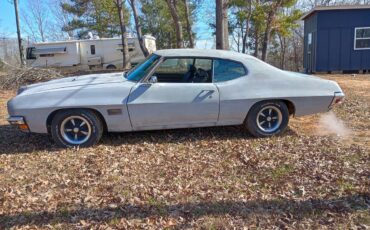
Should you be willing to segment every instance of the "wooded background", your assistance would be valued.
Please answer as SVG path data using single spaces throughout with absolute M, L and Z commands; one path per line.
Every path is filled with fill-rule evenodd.
M 19 10 L 22 37 L 25 43 L 73 39 L 82 39 L 93 36 L 103 38 L 122 36 L 124 64 L 126 68 L 130 68 L 126 37 L 130 35 L 139 39 L 144 54 L 149 55 L 142 43 L 142 34 L 150 34 L 157 39 L 157 49 L 202 47 L 203 43 L 213 44 L 210 48 L 225 49 L 250 54 L 281 68 L 296 71 L 302 71 L 303 39 L 303 23 L 300 19 L 302 15 L 317 6 L 364 4 L 370 4 L 370 0 L 19 0 L 28 2 Z M 18 0 L 7 0 L 14 3 Z

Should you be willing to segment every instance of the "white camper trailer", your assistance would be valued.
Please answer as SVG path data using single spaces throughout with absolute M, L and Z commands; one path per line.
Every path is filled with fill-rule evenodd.
M 101 67 L 105 69 L 113 69 L 122 68 L 122 45 L 121 38 L 101 38 L 103 39 L 82 40 L 78 40 L 55 42 L 51 42 L 35 43 L 28 46 L 26 51 L 27 57 L 27 65 L 34 67 L 77 67 L 83 69 L 95 67 Z M 137 38 L 128 38 L 128 45 L 130 60 L 133 65 L 137 64 L 145 58 L 140 46 Z M 143 36 L 145 46 L 151 54 L 156 50 L 156 45 L 155 38 L 148 35 Z

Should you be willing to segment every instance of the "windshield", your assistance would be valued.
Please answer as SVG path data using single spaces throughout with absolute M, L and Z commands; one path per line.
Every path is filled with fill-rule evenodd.
M 129 71 L 125 76 L 128 80 L 137 82 L 139 81 L 149 73 L 149 72 L 158 62 L 160 58 L 160 57 L 154 54 L 151 54 L 146 60 L 140 64 L 139 64 Z

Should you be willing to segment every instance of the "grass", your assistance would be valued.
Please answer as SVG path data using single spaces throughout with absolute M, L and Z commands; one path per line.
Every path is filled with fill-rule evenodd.
M 289 164 L 287 165 L 279 166 L 271 172 L 271 176 L 273 179 L 274 180 L 278 180 L 282 179 L 286 176 L 291 175 L 294 171 L 294 166 Z
M 228 127 L 112 134 L 105 135 L 100 144 L 93 148 L 74 150 L 59 149 L 44 135 L 20 133 L 6 124 L 6 102 L 15 92 L 9 91 L 0 91 L 0 229 L 9 228 L 31 229 L 36 228 L 76 229 L 85 228 L 149 228 L 154 229 L 171 228 L 226 229 L 249 227 L 254 229 L 285 228 L 333 229 L 364 228 L 369 227 L 370 187 L 370 122 L 369 118 L 370 76 L 353 78 L 349 76 L 331 75 L 323 77 L 338 81 L 347 95 L 345 103 L 333 111 L 353 133 L 349 137 L 341 138 L 330 132 L 320 132 L 319 115 L 292 119 L 288 131 L 281 136 L 265 139 L 252 138 L 239 127 Z

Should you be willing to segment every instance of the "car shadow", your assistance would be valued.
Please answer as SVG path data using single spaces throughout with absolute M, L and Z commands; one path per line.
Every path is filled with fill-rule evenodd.
M 365 212 L 370 210 L 370 194 L 363 194 L 355 194 L 332 199 L 310 199 L 299 201 L 288 199 L 261 200 L 237 201 L 211 201 L 195 203 L 189 203 L 152 205 L 144 204 L 142 205 L 120 204 L 114 207 L 89 208 L 84 206 L 77 208 L 66 209 L 51 211 L 32 212 L 28 211 L 11 214 L 7 214 L 0 216 L 0 228 L 8 229 L 17 226 L 29 225 L 44 226 L 50 224 L 79 224 L 87 221 L 95 223 L 109 222 L 114 219 L 119 219 L 124 218 L 127 220 L 138 219 L 143 220 L 147 218 L 180 218 L 184 220 L 178 228 L 183 228 L 190 227 L 188 223 L 206 216 L 211 216 L 215 217 L 226 216 L 236 217 L 246 219 L 252 217 L 271 218 L 270 221 L 282 219 L 292 223 L 310 218 L 331 224 L 325 213 L 330 213 L 330 216 L 350 214 L 358 211 Z
M 117 133 L 106 133 L 103 137 L 99 144 L 101 145 L 114 146 L 118 146 L 127 144 L 154 143 L 185 143 L 190 141 L 205 140 L 225 140 L 248 139 L 254 139 L 242 126 L 228 126 L 226 127 L 217 127 L 201 128 L 183 129 L 148 131 Z M 0 154 L 12 154 L 31 153 L 35 151 L 47 151 L 51 152 L 61 150 L 61 148 L 54 144 L 54 143 L 50 136 L 46 134 L 24 133 L 9 125 L 0 125 Z M 280 136 L 297 135 L 295 131 L 289 128 L 288 130 Z

